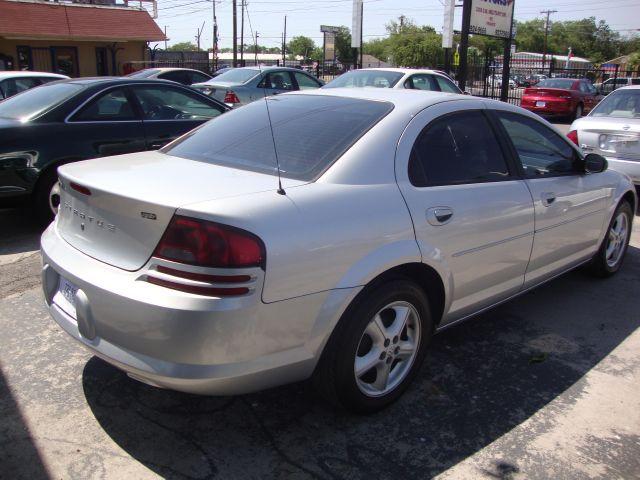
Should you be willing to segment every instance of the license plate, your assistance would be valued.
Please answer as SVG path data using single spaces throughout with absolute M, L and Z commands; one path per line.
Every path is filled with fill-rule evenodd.
M 546 102 L 542 101 L 536 101 L 536 107 L 544 107 L 546 106 Z
M 60 279 L 57 293 L 54 295 L 53 302 L 57 305 L 69 315 L 75 319 L 76 317 L 76 294 L 78 290 L 78 287 L 68 280 L 61 276 Z

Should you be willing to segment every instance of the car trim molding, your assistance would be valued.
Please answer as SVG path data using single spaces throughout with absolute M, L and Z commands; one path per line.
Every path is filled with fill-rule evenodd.
M 452 257 L 459 257 L 467 254 L 474 253 L 496 246 L 501 245 L 508 242 L 527 237 L 527 236 L 534 235 L 535 231 L 532 231 L 500 240 L 469 249 L 457 252 L 452 255 Z

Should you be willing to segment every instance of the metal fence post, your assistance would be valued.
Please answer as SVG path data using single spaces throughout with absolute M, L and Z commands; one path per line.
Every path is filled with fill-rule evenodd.
M 614 78 L 612 91 L 616 89 L 617 87 L 617 81 L 619 69 L 619 64 L 615 64 L 614 74 Z

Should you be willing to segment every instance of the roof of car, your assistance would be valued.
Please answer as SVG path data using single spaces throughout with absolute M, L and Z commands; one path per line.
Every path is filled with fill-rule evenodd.
M 153 70 L 160 72 L 177 71 L 188 71 L 195 72 L 204 73 L 199 70 L 187 68 L 171 67 L 149 67 L 132 73 L 136 73 L 144 71 Z
M 280 66 L 247 66 L 245 67 L 239 67 L 235 68 L 231 67 L 229 67 L 235 70 L 244 70 L 242 69 L 251 70 L 262 71 L 278 69 L 276 70 L 282 70 L 302 72 L 303 70 L 296 68 Z
M 0 79 L 15 77 L 26 77 L 24 76 L 33 77 L 44 77 L 65 79 L 69 77 L 59 74 L 47 72 L 29 71 L 0 71 Z
M 437 70 L 431 69 L 406 68 L 395 67 L 383 68 L 385 67 L 378 67 L 374 68 L 364 68 L 359 70 L 370 71 L 388 71 L 401 73 L 405 74 L 418 73 L 443 74 L 443 72 Z

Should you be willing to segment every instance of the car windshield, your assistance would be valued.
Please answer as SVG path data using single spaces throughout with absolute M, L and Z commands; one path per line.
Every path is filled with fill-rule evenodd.
M 312 95 L 273 96 L 267 101 L 255 102 L 220 116 L 188 134 L 162 151 L 168 154 L 197 161 L 275 175 L 277 171 L 274 150 L 275 144 L 282 176 L 299 180 L 310 181 L 316 178 L 343 154 L 364 134 L 393 109 L 391 103 L 349 98 Z M 269 114 L 273 128 L 273 138 L 269 124 Z
M 571 90 L 575 80 L 567 79 L 542 79 L 537 85 L 537 87 L 548 88 L 564 89 Z
M 125 76 L 128 76 L 126 77 L 139 78 L 148 78 L 160 72 L 160 70 L 158 69 L 146 69 L 134 72 L 133 72 Z
M 30 89 L 0 102 L 0 118 L 4 118 L 27 121 L 72 97 L 86 87 L 82 85 L 71 83 L 51 83 Z
M 359 70 L 348 72 L 338 77 L 327 84 L 322 88 L 352 88 L 365 87 L 392 88 L 405 74 L 397 72 L 378 70 Z
M 239 84 L 244 83 L 252 78 L 258 74 L 261 70 L 253 69 L 248 69 L 240 68 L 238 69 L 231 69 L 220 74 L 213 81 L 218 82 L 223 81 L 221 82 L 237 83 Z
M 640 89 L 616 90 L 603 99 L 595 108 L 590 115 L 592 117 L 607 117 L 630 118 L 640 118 Z

